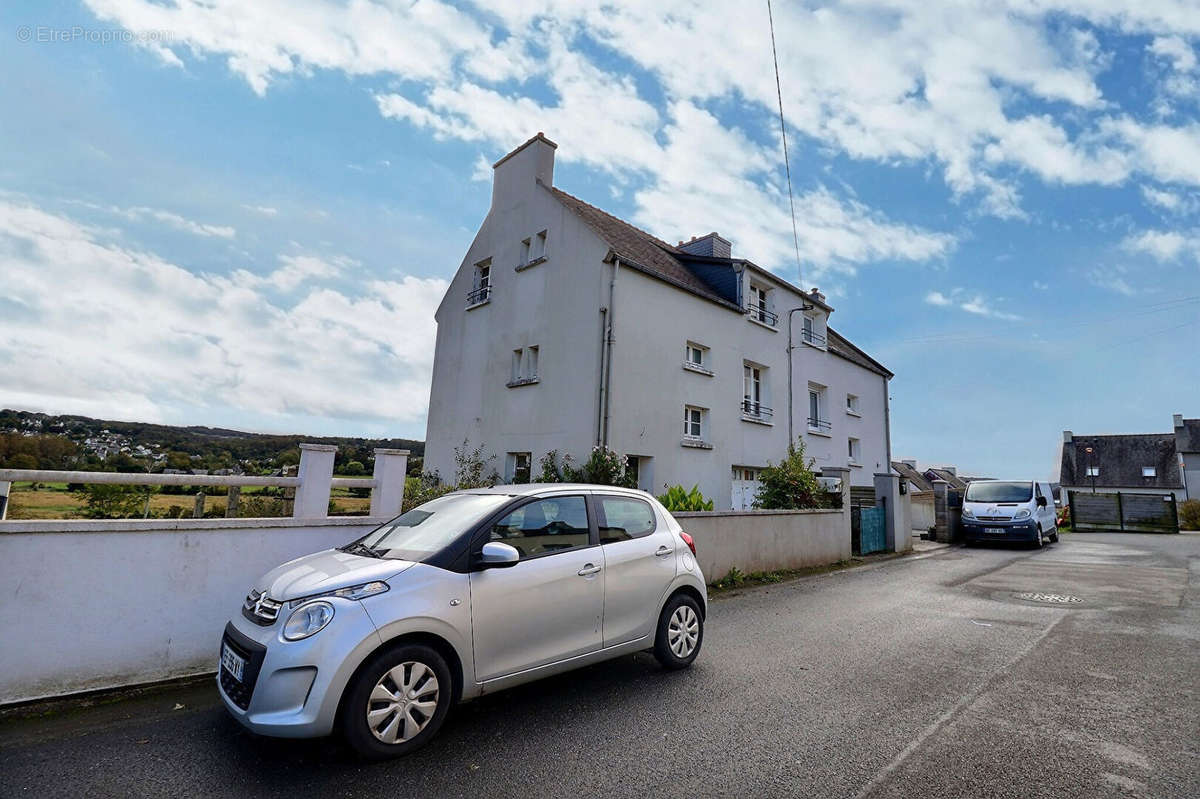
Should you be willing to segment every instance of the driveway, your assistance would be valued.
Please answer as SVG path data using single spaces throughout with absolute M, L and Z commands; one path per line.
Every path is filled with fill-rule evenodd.
M 901 559 L 714 600 L 703 651 L 691 671 L 665 674 L 647 654 L 629 657 L 479 700 L 457 709 L 432 745 L 403 761 L 362 765 L 334 741 L 276 741 L 250 736 L 224 714 L 208 684 L 43 718 L 0 723 L 0 794 L 7 796 L 458 796 L 517 797 L 612 796 L 1017 797 L 1200 796 L 1200 536 L 1072 535 L 1042 550 L 954 549 L 921 560 Z M 1050 595 L 1066 604 L 1015 598 L 1022 593 Z

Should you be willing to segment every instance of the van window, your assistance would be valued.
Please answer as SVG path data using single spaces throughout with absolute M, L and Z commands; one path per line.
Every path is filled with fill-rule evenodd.
M 979 502 L 1010 503 L 1027 502 L 1033 497 L 1032 482 L 974 481 L 969 484 L 964 497 L 964 501 Z

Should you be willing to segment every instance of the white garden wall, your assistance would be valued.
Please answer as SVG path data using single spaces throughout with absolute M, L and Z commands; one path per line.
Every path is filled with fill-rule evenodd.
M 215 670 L 218 645 L 226 622 L 239 608 L 254 579 L 284 561 L 354 540 L 382 520 L 359 518 L 310 519 L 233 519 L 158 521 L 0 521 L 0 580 L 5 598 L 0 627 L 0 704 L 85 690 L 127 685 Z
M 736 567 L 745 573 L 810 567 L 833 563 L 851 558 L 851 532 L 848 517 L 842 510 L 760 510 L 673 514 L 685 531 L 694 537 L 698 559 L 707 581 L 714 582 Z

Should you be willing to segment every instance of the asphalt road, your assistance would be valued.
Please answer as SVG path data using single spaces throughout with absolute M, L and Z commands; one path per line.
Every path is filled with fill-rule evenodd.
M 253 737 L 226 716 L 208 685 L 32 720 L 0 722 L 0 793 L 4 796 L 437 797 L 709 796 L 918 797 L 1197 797 L 1200 788 L 1200 536 L 1074 535 L 1043 550 L 957 549 L 919 560 L 905 559 L 751 591 L 713 601 L 703 651 L 690 671 L 665 674 L 647 654 L 625 658 L 482 699 L 457 709 L 432 745 L 407 759 L 381 764 L 360 764 L 336 741 L 279 741 Z M 1013 598 L 1025 591 L 1073 595 L 1083 602 L 1057 606 Z

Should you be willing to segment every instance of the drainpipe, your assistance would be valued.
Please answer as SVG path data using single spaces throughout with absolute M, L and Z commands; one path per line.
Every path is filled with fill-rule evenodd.
M 613 261 L 613 272 L 610 281 L 610 292 L 607 319 L 606 353 L 607 363 L 605 370 L 605 392 L 603 408 L 603 427 L 601 439 L 601 444 L 607 447 L 609 438 L 610 412 L 612 389 L 613 351 L 615 339 L 614 334 L 615 304 L 615 285 L 619 270 L 619 259 L 614 256 Z
M 600 325 L 598 365 L 599 363 L 599 391 L 595 431 L 595 443 L 598 447 L 601 443 L 602 430 L 603 424 L 606 393 L 606 369 L 605 356 L 607 329 L 608 307 L 600 307 L 601 316 Z
M 885 405 L 885 421 L 886 471 L 890 474 L 892 470 L 891 463 L 890 428 L 890 409 L 889 386 L 889 379 L 885 377 L 883 380 L 883 385 Z

